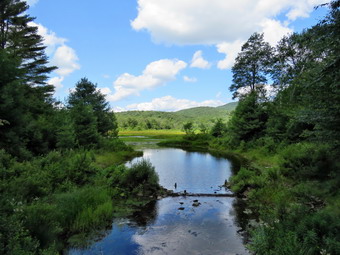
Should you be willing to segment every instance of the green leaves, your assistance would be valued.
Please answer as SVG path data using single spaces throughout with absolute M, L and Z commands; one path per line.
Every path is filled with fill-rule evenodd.
M 240 98 L 244 95 L 252 92 L 261 90 L 264 84 L 266 86 L 267 79 L 267 75 L 269 71 L 269 65 L 271 61 L 272 55 L 272 49 L 268 43 L 264 42 L 263 35 L 264 34 L 254 33 L 242 47 L 241 51 L 238 55 L 232 68 L 233 76 L 233 82 L 229 89 L 233 94 L 233 98 Z

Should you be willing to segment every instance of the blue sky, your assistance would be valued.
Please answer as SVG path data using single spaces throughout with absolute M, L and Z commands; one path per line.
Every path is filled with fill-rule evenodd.
M 128 110 L 157 110 L 172 111 L 199 106 L 218 106 L 232 101 L 231 94 L 228 90 L 232 77 L 230 68 L 241 46 L 253 32 L 264 32 L 266 40 L 273 45 L 285 34 L 301 30 L 315 24 L 327 12 L 323 7 L 314 11 L 313 6 L 326 2 L 322 0 L 240 0 L 236 1 L 218 0 L 130 0 L 27 0 L 30 5 L 29 14 L 37 18 L 32 25 L 38 26 L 40 34 L 44 37 L 50 62 L 60 68 L 51 75 L 49 82 L 56 87 L 55 97 L 63 101 L 81 78 L 85 77 L 97 84 L 99 89 L 105 94 L 113 109 L 117 111 Z

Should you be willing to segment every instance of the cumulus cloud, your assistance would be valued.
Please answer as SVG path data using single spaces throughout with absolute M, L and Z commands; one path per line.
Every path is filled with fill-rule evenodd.
M 183 76 L 183 79 L 184 81 L 194 83 L 192 82 L 197 82 L 197 78 L 193 77 Z
M 50 57 L 51 61 L 50 60 L 51 65 L 57 66 L 59 68 L 53 72 L 60 76 L 51 78 L 48 82 L 49 84 L 54 85 L 57 90 L 63 87 L 62 83 L 66 76 L 70 74 L 76 70 L 80 69 L 80 65 L 78 63 L 78 58 L 76 53 L 74 49 L 66 45 L 67 39 L 57 36 L 55 32 L 52 31 L 40 24 L 31 21 L 28 25 L 37 27 L 38 29 L 37 33 L 43 38 L 43 43 L 46 47 L 46 54 Z
M 47 28 L 40 24 L 34 22 L 30 22 L 29 24 L 30 26 L 34 26 L 38 28 L 38 33 L 43 39 L 43 44 L 48 47 L 45 49 L 47 55 L 51 55 L 55 50 L 58 45 L 64 45 L 67 40 L 64 38 L 58 37 L 55 32 L 48 30 Z
M 209 44 L 216 45 L 218 52 L 226 54 L 226 58 L 218 62 L 218 68 L 225 69 L 231 67 L 242 43 L 246 41 L 253 32 L 265 32 L 265 39 L 274 44 L 284 35 L 293 31 L 288 26 L 293 21 L 301 17 L 308 17 L 314 6 L 324 3 L 324 0 L 243 0 L 236 1 L 216 0 L 188 0 L 184 1 L 180 0 L 138 0 L 138 16 L 131 22 L 131 26 L 137 31 L 144 30 L 148 31 L 151 35 L 154 41 L 170 44 L 188 45 L 199 44 Z M 284 15 L 287 19 L 282 23 L 275 18 L 279 15 Z
M 238 53 L 239 51 L 240 53 L 241 48 L 245 41 L 239 40 L 237 40 L 231 43 L 224 42 L 224 43 L 217 44 L 217 50 L 218 52 L 226 55 L 224 59 L 219 61 L 218 62 L 217 67 L 220 69 L 227 69 L 232 67 L 234 63 L 236 57 Z
M 54 78 L 50 78 L 47 83 L 52 85 L 57 89 L 59 89 L 63 87 L 63 84 L 62 83 L 64 79 L 64 77 L 52 77 Z
M 104 88 L 97 88 L 98 92 L 99 91 L 104 95 L 108 96 L 112 93 L 111 89 L 107 87 L 102 87 Z
M 262 30 L 263 34 L 264 32 L 264 37 L 265 41 L 269 42 L 272 46 L 275 46 L 280 39 L 285 35 L 290 34 L 294 31 L 285 25 L 284 25 L 279 21 L 272 19 L 264 19 L 261 24 Z
M 154 98 L 151 102 L 147 102 L 135 104 L 128 105 L 124 110 L 146 110 L 169 111 L 176 111 L 189 108 L 203 106 L 208 106 L 215 107 L 223 105 L 225 103 L 219 100 L 208 100 L 200 102 L 190 100 L 186 99 L 178 99 L 171 96 L 163 96 L 165 97 L 158 98 Z M 124 109 L 122 108 L 118 109 L 114 109 L 117 111 L 118 110 L 122 111 Z
M 261 25 L 262 29 L 261 29 L 264 34 L 264 39 L 268 42 L 274 47 L 280 39 L 285 35 L 289 34 L 293 32 L 293 30 L 284 25 L 279 21 L 271 19 L 264 19 Z M 236 40 L 230 43 L 224 42 L 216 45 L 218 52 L 226 55 L 223 60 L 218 61 L 217 67 L 220 69 L 227 69 L 232 67 L 238 54 L 241 50 L 242 45 L 245 43 L 245 40 Z
M 194 67 L 204 69 L 209 69 L 211 65 L 211 64 L 202 57 L 202 51 L 200 50 L 198 51 L 196 51 L 193 56 L 190 67 Z
M 53 58 L 52 56 L 51 64 L 57 66 L 58 68 L 55 72 L 61 76 L 63 77 L 68 75 L 76 70 L 80 69 L 80 67 L 78 63 L 78 58 L 74 50 L 70 47 L 66 45 L 61 45 L 63 46 L 58 47 L 55 52 Z
M 146 89 L 151 89 L 165 84 L 165 83 L 176 79 L 177 74 L 183 69 L 187 67 L 187 65 L 184 61 L 173 59 L 162 59 L 148 64 L 141 75 L 137 76 L 127 73 L 120 75 L 114 82 L 115 93 L 109 96 L 108 97 L 110 101 L 117 101 L 127 97 L 131 95 L 139 95 L 139 92 Z
M 230 42 L 241 38 L 245 39 L 255 31 L 261 31 L 261 25 L 266 19 L 273 18 L 279 14 L 285 14 L 288 20 L 294 20 L 300 17 L 307 17 L 315 5 L 325 2 L 322 0 L 242 0 L 236 1 L 214 0 L 188 0 L 184 1 L 180 0 L 138 0 L 138 16 L 130 23 L 135 30 L 147 30 L 152 36 L 155 41 L 179 44 L 216 44 L 224 42 Z

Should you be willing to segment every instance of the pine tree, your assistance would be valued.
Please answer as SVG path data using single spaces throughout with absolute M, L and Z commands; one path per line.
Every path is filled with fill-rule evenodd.
M 76 140 L 79 146 L 88 148 L 97 146 L 99 142 L 99 135 L 97 131 L 97 120 L 91 105 L 77 104 L 71 111 L 74 122 L 74 128 Z
M 29 7 L 25 1 L 15 0 L 0 0 L 0 48 L 6 50 L 12 57 L 21 61 L 20 68 L 22 70 L 23 80 L 30 85 L 35 85 L 39 84 L 46 85 L 47 75 L 49 73 L 55 69 L 55 67 L 47 67 L 48 60 L 44 51 L 46 47 L 42 43 L 42 37 L 37 32 L 38 28 L 30 24 L 34 19 L 25 13 Z M 53 91 L 53 87 L 49 85 L 47 92 L 51 93 Z
M 53 130 L 50 129 L 48 120 L 53 113 L 53 101 L 52 94 L 54 90 L 53 86 L 46 84 L 47 76 L 56 67 L 48 67 L 42 39 L 37 33 L 37 28 L 30 24 L 34 19 L 24 12 L 29 8 L 25 1 L 13 0 L 0 0 L 0 68 L 1 72 L 0 81 L 0 95 L 1 99 L 0 110 L 0 119 L 5 120 L 7 124 L 1 126 L 0 131 L 1 138 L 0 146 L 13 154 L 22 158 L 27 158 L 32 151 L 34 155 L 44 153 L 53 146 Z
M 89 105 L 92 107 L 95 116 L 97 120 L 97 129 L 98 133 L 102 135 L 106 135 L 110 130 L 115 137 L 117 134 L 117 124 L 115 116 L 113 112 L 110 112 L 109 104 L 106 100 L 104 95 L 98 90 L 97 91 L 97 86 L 86 78 L 82 78 L 76 85 L 75 91 L 71 93 L 68 99 L 68 107 L 72 108 L 79 104 Z
M 227 132 L 230 138 L 232 146 L 238 146 L 242 141 L 247 142 L 254 140 L 260 137 L 263 133 L 266 127 L 266 124 L 268 117 L 263 104 L 258 102 L 258 94 L 254 91 L 249 94 L 241 99 L 234 112 L 228 124 L 227 128 Z

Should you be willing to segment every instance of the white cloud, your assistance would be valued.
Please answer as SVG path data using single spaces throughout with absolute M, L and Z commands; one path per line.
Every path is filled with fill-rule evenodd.
M 97 88 L 97 90 L 99 90 L 102 94 L 107 96 L 111 94 L 112 93 L 111 89 L 107 87 L 102 87 L 104 88 Z
M 183 79 L 184 81 L 194 83 L 192 82 L 197 82 L 197 78 L 193 77 L 183 76 Z
M 296 19 L 302 17 L 308 17 L 312 11 L 314 6 L 324 3 L 326 0 L 240 0 L 236 1 L 216 0 L 213 1 L 209 0 L 138 0 L 138 16 L 130 23 L 134 30 L 145 30 L 150 33 L 154 41 L 170 44 L 188 45 L 199 44 L 211 44 L 216 45 L 218 52 L 226 54 L 226 58 L 218 62 L 218 68 L 222 69 L 226 69 L 231 67 L 243 43 L 255 32 L 264 32 L 266 40 L 272 44 L 274 44 L 284 35 L 293 31 L 289 28 L 289 24 Z M 279 15 L 284 15 L 287 19 L 281 22 L 275 18 Z
M 309 16 L 310 12 L 312 12 L 313 8 L 318 5 L 323 4 L 326 2 L 330 2 L 329 1 L 319 0 L 305 0 L 303 1 L 293 1 L 292 5 L 293 3 L 294 8 L 291 9 L 286 15 L 289 20 L 294 20 L 300 17 L 304 17 L 304 18 Z
M 176 80 L 176 75 L 183 69 L 187 67 L 187 65 L 184 61 L 173 59 L 164 59 L 155 61 L 147 65 L 142 74 L 138 76 L 132 75 L 128 73 L 125 73 L 119 76 L 114 82 L 115 94 L 108 96 L 110 101 L 117 101 L 127 97 L 131 95 L 139 95 L 139 92 L 146 89 L 151 89 L 164 84 L 172 80 Z
M 57 48 L 51 61 L 51 64 L 57 66 L 58 68 L 55 72 L 61 76 L 65 76 L 68 75 L 76 70 L 80 69 L 80 67 L 78 63 L 78 58 L 74 50 L 70 47 L 66 45 L 62 45 Z
M 204 69 L 209 69 L 211 66 L 211 64 L 202 57 L 202 51 L 200 50 L 198 51 L 196 51 L 193 56 L 190 67 L 194 67 Z
M 34 22 L 30 22 L 29 25 L 32 26 L 36 26 L 38 29 L 38 33 L 41 37 L 42 35 L 44 45 L 47 46 L 46 50 L 45 50 L 47 55 L 51 55 L 55 50 L 58 45 L 64 45 L 67 40 L 64 38 L 58 37 L 55 32 L 48 30 L 47 28 L 40 24 Z
M 155 41 L 178 44 L 216 44 L 224 42 L 232 42 L 239 39 L 245 40 L 254 32 L 261 32 L 262 24 L 265 20 L 274 18 L 279 14 L 285 14 L 288 20 L 294 20 L 300 17 L 307 17 L 315 5 L 325 2 L 322 0 L 240 0 L 236 1 L 216 0 L 213 1 L 209 0 L 138 0 L 138 16 L 130 23 L 135 30 L 147 30 Z
M 278 41 L 285 35 L 289 34 L 294 31 L 284 25 L 280 22 L 276 20 L 270 19 L 265 19 L 261 24 L 262 29 L 261 29 L 264 34 L 264 39 L 268 42 L 274 47 Z M 227 55 L 223 60 L 218 61 L 217 67 L 220 69 L 227 69 L 232 67 L 238 54 L 241 50 L 241 46 L 246 42 L 241 40 L 237 40 L 231 43 L 224 42 L 216 45 L 218 52 Z
M 117 106 L 113 108 L 113 111 L 116 112 L 121 112 L 126 111 L 126 109 L 122 107 Z
M 237 55 L 241 50 L 241 48 L 245 41 L 237 40 L 231 43 L 226 43 L 228 42 L 221 43 L 216 46 L 219 53 L 222 53 L 226 55 L 225 59 L 219 61 L 217 65 L 218 68 L 221 69 L 227 69 L 232 67 L 237 56 Z
M 137 104 L 133 104 L 129 105 L 124 109 L 127 110 L 146 110 L 169 111 L 176 111 L 189 108 L 203 106 L 207 106 L 216 107 L 225 104 L 225 103 L 219 100 L 208 100 L 200 102 L 190 100 L 186 99 L 177 99 L 171 96 L 163 96 L 165 97 L 157 98 L 154 99 L 150 102 L 146 102 Z M 118 110 L 123 111 L 123 107 Z
M 293 32 L 293 30 L 284 25 L 279 21 L 272 19 L 266 19 L 261 23 L 262 29 L 263 34 L 264 32 L 264 37 L 265 41 L 269 42 L 272 46 L 275 46 L 280 39 L 285 35 L 289 34 Z
M 50 64 L 59 67 L 54 72 L 60 76 L 58 77 L 54 77 L 49 80 L 49 84 L 53 84 L 58 89 L 63 87 L 62 83 L 66 76 L 70 74 L 76 70 L 80 69 L 80 65 L 78 63 L 78 58 L 76 53 L 74 49 L 66 45 L 67 39 L 63 38 L 57 36 L 55 32 L 52 31 L 40 24 L 31 21 L 28 25 L 37 27 L 38 29 L 37 33 L 43 38 L 43 43 L 46 47 L 46 54 L 51 58 Z
M 63 87 L 63 84 L 62 83 L 64 79 L 64 77 L 52 77 L 54 78 L 50 78 L 47 83 L 54 86 L 57 89 L 59 89 Z

